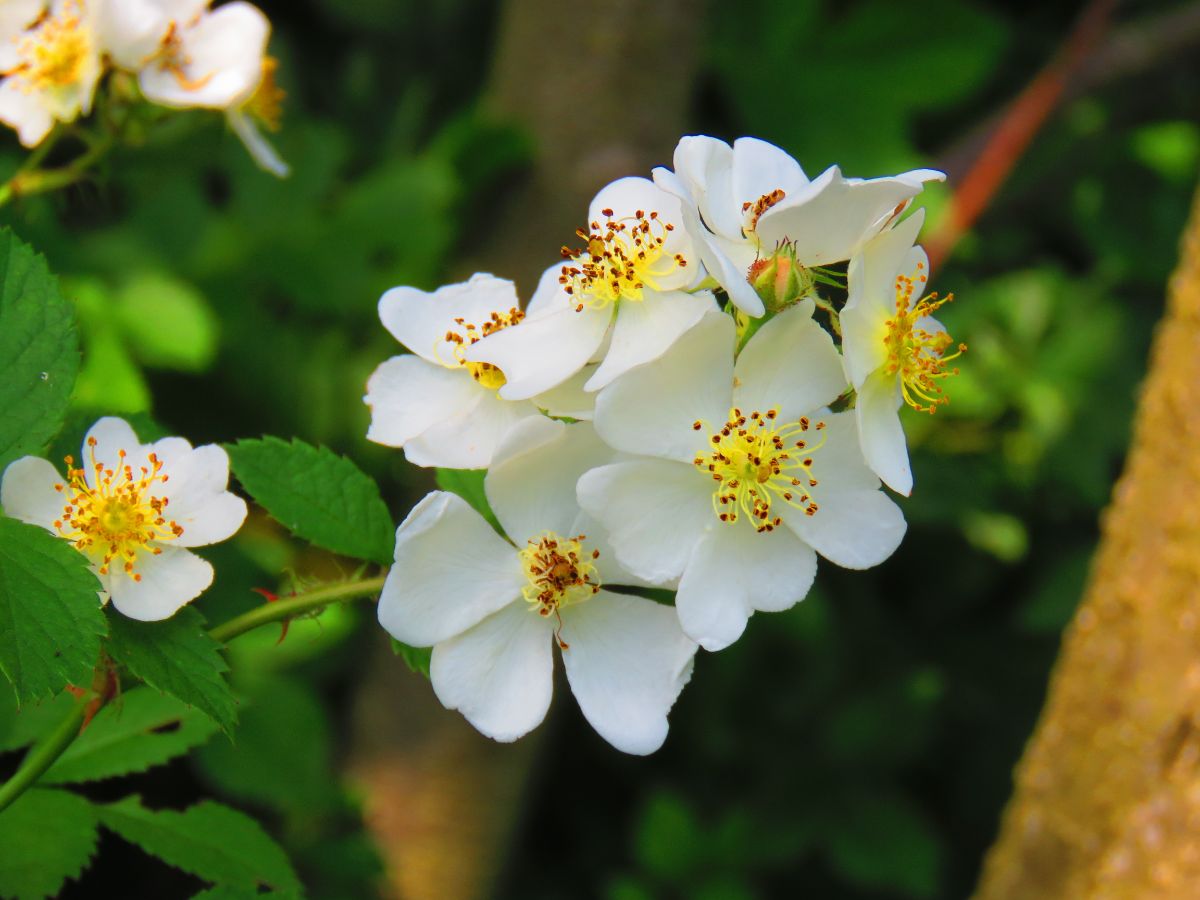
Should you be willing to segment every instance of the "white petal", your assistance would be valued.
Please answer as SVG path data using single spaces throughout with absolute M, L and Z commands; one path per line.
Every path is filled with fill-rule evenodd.
M 720 650 L 738 640 L 753 610 L 780 611 L 789 608 L 806 595 L 816 575 L 816 557 L 812 550 L 784 528 L 759 534 L 746 521 L 716 526 L 697 544 L 680 581 L 676 605 L 682 627 L 689 636 L 710 651 Z
M 726 422 L 732 400 L 735 329 L 732 319 L 723 313 L 709 312 L 653 364 L 630 371 L 604 389 L 598 396 L 594 424 L 599 435 L 614 448 L 639 455 L 651 455 L 690 463 L 697 451 L 704 449 L 708 435 Z M 707 423 L 707 430 L 693 428 L 696 421 Z
M 461 498 L 448 492 L 434 491 L 417 504 L 397 530 L 394 567 L 389 572 L 378 605 L 378 618 L 384 629 L 396 639 L 414 646 L 430 646 L 465 631 L 518 597 L 525 578 L 516 550 L 501 538 L 482 517 Z
M 872 226 L 893 209 L 913 196 L 920 188 L 907 181 L 891 178 L 856 181 L 846 179 L 838 172 L 824 188 L 815 194 L 807 194 L 795 204 L 786 199 L 770 209 L 758 220 L 757 233 L 765 248 L 788 239 L 795 243 L 798 261 L 807 266 L 826 265 L 848 259 L 872 233 Z
M 0 41 L 9 41 L 20 36 L 25 29 L 40 17 L 47 5 L 46 0 L 4 0 L 0 5 Z
M 752 203 L 778 189 L 791 196 L 810 183 L 798 162 L 780 148 L 760 139 L 744 137 L 736 140 L 733 145 L 732 191 L 735 201 L 742 203 Z
M 734 196 L 732 183 L 734 155 L 731 146 L 711 137 L 698 135 L 681 137 L 674 153 L 673 162 L 676 174 L 687 188 L 693 201 L 705 223 L 716 233 L 729 238 L 740 237 L 742 218 L 739 200 Z
M 226 451 L 217 445 L 206 445 L 177 454 L 161 449 L 176 440 L 187 446 L 181 439 L 174 438 L 155 443 L 151 449 L 164 460 L 163 472 L 170 480 L 156 493 L 170 500 L 164 515 L 184 528 L 183 535 L 171 542 L 173 546 L 193 547 L 206 545 L 224 540 L 236 533 L 246 517 L 246 504 L 242 499 L 228 492 L 229 460 Z
M 894 305 L 890 311 L 880 303 L 871 301 L 847 305 L 840 314 L 842 333 L 843 362 L 847 377 L 855 388 L 859 389 L 870 375 L 886 363 L 889 354 L 885 343 L 887 332 L 887 323 L 895 314 Z M 848 272 L 851 282 L 862 276 L 863 264 L 861 255 L 851 260 Z
M 533 397 L 530 402 L 550 416 L 591 421 L 594 417 L 596 395 L 592 392 L 584 390 L 584 385 L 591 377 L 597 367 L 589 364 L 558 386 Z
M 856 405 L 856 415 L 863 455 L 872 471 L 886 484 L 898 493 L 909 496 L 913 482 L 905 437 L 898 411 L 903 401 L 898 377 L 879 371 L 867 379 L 858 393 Z
M 563 537 L 574 536 L 570 530 L 579 513 L 575 489 L 580 476 L 591 468 L 611 462 L 615 454 L 596 435 L 589 423 L 568 425 L 538 416 L 521 423 L 509 431 L 494 455 L 485 480 L 485 487 L 489 503 L 507 534 L 519 546 L 544 531 L 552 531 Z
M 123 463 L 136 467 L 145 466 L 147 449 L 138 439 L 131 426 L 123 419 L 116 417 L 102 417 L 88 431 L 81 449 L 81 458 L 75 462 L 77 466 L 84 469 L 87 482 L 90 486 L 95 487 L 95 471 L 92 462 L 102 464 L 107 468 L 114 469 Z M 96 442 L 94 448 L 88 445 L 93 438 Z M 121 451 L 126 452 L 122 458 Z
M 475 728 L 488 737 L 501 742 L 511 742 L 523 736 L 543 721 L 550 704 L 553 682 L 552 628 L 549 622 L 531 610 L 521 601 L 509 604 L 458 637 L 436 644 L 432 654 L 430 676 L 435 694 L 446 708 L 460 711 Z
M 670 579 L 665 582 L 653 583 L 634 574 L 621 564 L 608 538 L 607 530 L 595 517 L 581 510 L 569 530 L 570 535 L 584 535 L 587 539 L 583 542 L 585 551 L 596 551 L 599 555 L 593 560 L 600 583 L 606 586 L 625 586 L 675 588 L 677 579 Z
M 171 107 L 203 107 L 223 109 L 240 106 L 252 96 L 261 79 L 263 58 L 270 31 L 270 23 L 262 12 L 251 4 L 234 0 L 201 17 L 194 25 L 178 32 L 186 62 L 181 68 L 182 76 L 158 63 L 149 64 L 140 71 L 139 83 L 143 93 L 152 102 Z
M 104 50 L 118 67 L 136 70 L 157 51 L 171 24 L 172 18 L 163 7 L 161 0 L 112 0 L 98 4 L 96 23 L 98 35 Z
M 414 465 L 465 469 L 488 468 L 497 446 L 510 429 L 525 419 L 542 417 L 530 402 L 509 402 L 498 397 L 494 391 L 479 388 L 481 396 L 475 407 L 435 424 L 405 444 L 404 449 L 407 460 Z
M 604 739 L 623 752 L 641 755 L 652 753 L 662 745 L 668 732 L 667 714 L 691 675 L 696 645 L 682 633 L 675 610 L 646 599 L 602 591 L 582 604 L 564 609 L 561 637 L 569 646 L 561 651 L 570 686 L 586 719 Z
M 746 411 L 777 408 L 783 421 L 792 421 L 830 403 L 848 387 L 840 356 L 830 337 L 813 318 L 813 304 L 807 300 L 790 308 L 773 318 L 757 331 L 738 356 L 735 371 L 734 405 Z
M 41 458 L 30 456 L 25 456 L 13 462 L 6 468 L 0 481 L 0 505 L 7 516 L 54 531 L 54 522 L 61 519 L 66 501 L 62 492 L 55 490 L 55 484 L 63 485 L 63 478 L 49 462 Z
M 532 318 L 540 316 L 550 311 L 567 308 L 575 304 L 569 303 L 569 297 L 563 292 L 560 280 L 564 264 L 561 258 L 556 262 L 543 271 L 533 295 L 526 307 L 527 317 Z
M 500 390 L 500 395 L 507 400 L 527 399 L 559 385 L 584 367 L 604 339 L 612 319 L 613 311 L 610 306 L 600 310 L 587 306 L 578 312 L 573 308 L 558 307 L 494 334 L 471 346 L 466 353 L 467 360 L 488 362 L 498 367 L 505 375 L 507 382 Z
M 626 569 L 654 584 L 666 584 L 680 576 L 694 548 L 706 530 L 717 522 L 712 507 L 712 484 L 692 465 L 662 460 L 641 459 L 602 466 L 585 473 L 578 482 L 577 491 L 580 506 L 604 527 L 617 558 Z
M 878 490 L 880 479 L 869 469 L 861 449 L 855 414 L 850 412 L 832 413 L 825 411 L 819 413 L 819 418 L 826 426 L 819 433 L 819 438 L 824 444 L 818 447 L 810 441 L 814 462 L 812 474 L 820 483 L 810 490 L 819 504 L 827 494 L 841 491 Z
M 906 531 L 906 523 L 898 506 L 879 490 L 853 490 L 819 497 L 819 511 L 812 517 L 781 504 L 781 512 L 785 521 L 801 538 L 827 559 L 845 568 L 864 569 L 877 565 L 889 557 L 899 545 Z
M 138 582 L 118 569 L 104 580 L 114 606 L 127 617 L 143 621 L 158 621 L 168 618 L 204 591 L 212 583 L 213 571 L 211 564 L 185 549 L 162 545 L 160 555 L 141 553 L 134 564 L 134 572 L 142 577 Z
M 378 303 L 378 312 L 382 323 L 395 338 L 412 352 L 435 364 L 446 366 L 456 363 L 455 344 L 445 341 L 446 332 L 454 332 L 465 337 L 465 324 L 473 324 L 479 330 L 494 312 L 505 315 L 520 305 L 514 284 L 486 273 L 477 273 L 466 282 L 444 286 L 431 294 L 411 287 L 397 287 L 385 292 Z
M 907 261 L 914 263 L 925 260 L 912 256 L 915 240 L 924 221 L 924 210 L 919 210 L 892 228 L 877 235 L 864 245 L 861 252 L 862 264 L 848 280 L 847 310 L 862 303 L 875 305 L 889 317 L 895 316 L 896 289 L 895 284 L 897 274 L 909 274 Z
M 0 121 L 17 131 L 18 137 L 23 146 L 29 148 L 38 146 L 54 125 L 54 117 L 44 103 L 40 93 L 24 91 L 18 84 L 18 79 L 9 77 L 0 82 Z
M 237 110 L 226 110 L 226 119 L 231 128 L 241 141 L 249 154 L 259 168 L 279 178 L 287 178 L 290 174 L 290 168 L 262 133 L 252 117 Z
M 602 363 L 585 386 L 586 390 L 595 391 L 604 387 L 629 370 L 657 359 L 672 346 L 681 335 L 697 324 L 707 311 L 718 311 L 714 297 L 706 291 L 693 295 L 681 291 L 659 292 L 646 290 L 642 302 L 621 302 L 618 307 L 610 348 Z
M 476 383 L 467 370 L 460 368 L 452 369 L 432 363 L 413 355 L 404 355 L 391 358 L 380 365 L 369 379 L 364 401 L 371 409 L 371 421 L 367 434 L 368 440 L 389 446 L 400 447 L 435 425 L 474 410 L 488 390 Z

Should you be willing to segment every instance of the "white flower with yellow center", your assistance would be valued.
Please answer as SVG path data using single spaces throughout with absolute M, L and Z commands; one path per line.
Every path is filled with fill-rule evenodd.
M 508 375 L 500 396 L 514 400 L 531 397 L 566 381 L 593 359 L 603 359 L 585 383 L 586 390 L 597 391 L 622 373 L 657 358 L 716 304 L 708 291 L 689 293 L 686 289 L 701 278 L 690 237 L 682 230 L 678 201 L 646 179 L 630 177 L 613 182 L 599 192 L 590 206 L 588 227 L 577 232 L 583 246 L 563 249 L 563 261 L 545 271 L 522 324 L 468 349 L 466 359 L 496 365 Z
M 186 549 L 224 541 L 239 529 L 246 515 L 246 502 L 228 491 L 228 454 L 216 444 L 193 447 L 181 437 L 169 437 L 147 445 L 140 443 L 127 421 L 108 417 L 98 420 L 86 435 L 80 461 L 68 456 L 65 479 L 48 461 L 30 455 L 14 461 L 5 471 L 0 486 L 0 503 L 7 515 L 44 528 L 70 542 L 89 559 L 104 591 L 119 611 L 131 618 L 148 621 L 166 619 L 209 587 L 214 573 L 210 564 Z
M 897 176 L 864 180 L 844 177 L 836 165 L 810 181 L 796 161 L 779 148 L 755 138 L 739 138 L 732 146 L 709 136 L 686 136 L 678 143 L 674 156 L 674 172 L 661 167 L 654 170 L 655 182 L 681 200 L 685 227 L 693 235 L 702 263 L 743 313 L 755 317 L 764 315 L 764 304 L 747 279 L 754 262 L 768 257 L 786 246 L 797 262 L 806 267 L 826 266 L 847 260 L 861 242 L 888 225 L 928 180 L 944 180 L 944 173 L 926 169 L 910 171 Z
M 379 301 L 379 316 L 385 328 L 413 354 L 393 357 L 380 365 L 369 379 L 364 400 L 372 412 L 368 440 L 404 449 L 408 461 L 416 465 L 466 469 L 487 467 L 503 435 L 517 422 L 542 415 L 539 410 L 575 418 L 590 418 L 590 399 L 585 408 L 579 392 L 566 385 L 548 396 L 514 402 L 502 399 L 497 392 L 506 384 L 506 373 L 490 363 L 469 361 L 466 351 L 484 337 L 509 329 L 524 319 L 513 284 L 486 274 L 475 274 L 468 282 L 445 286 L 430 294 L 408 286 L 388 290 Z
M 0 120 L 16 130 L 23 146 L 34 147 L 42 141 L 56 122 L 70 122 L 90 111 L 97 82 L 102 74 L 101 50 L 95 29 L 100 0 L 58 0 L 48 7 L 16 0 L 0 21 L 0 76 Z M 30 20 L 29 15 L 36 7 L 41 7 Z
M 872 470 L 890 487 L 905 496 L 911 492 L 913 481 L 899 409 L 906 404 L 918 411 L 932 413 L 948 401 L 940 382 L 958 370 L 949 366 L 967 347 L 956 343 L 932 314 L 953 297 L 925 293 L 929 272 L 928 258 L 921 247 L 913 245 L 925 217 L 921 209 L 894 228 L 875 237 L 852 259 L 848 271 L 848 300 L 841 314 L 845 370 L 857 393 L 855 408 L 863 453 Z
M 552 695 L 554 647 L 559 647 L 571 689 L 586 719 L 605 740 L 624 752 L 647 755 L 662 745 L 668 731 L 667 714 L 689 678 L 696 646 L 682 633 L 674 610 L 643 598 L 608 590 L 606 586 L 641 583 L 623 571 L 587 516 L 575 505 L 574 486 L 581 472 L 614 457 L 585 422 L 568 426 L 545 418 L 527 421 L 515 428 L 498 452 L 485 482 L 488 499 L 511 544 L 458 496 L 436 491 L 420 501 L 397 531 L 396 556 L 378 604 L 379 621 L 394 638 L 413 646 L 433 646 L 430 674 L 435 693 L 446 708 L 458 710 L 482 733 L 498 741 L 513 741 L 536 727 L 546 715 Z
M 816 552 L 842 567 L 861 569 L 879 564 L 896 549 L 906 529 L 902 515 L 862 460 L 851 414 L 832 414 L 823 409 L 847 387 L 840 360 L 829 336 L 813 321 L 811 300 L 786 309 L 758 330 L 734 361 L 735 324 L 728 314 L 710 313 L 655 364 L 626 374 L 598 395 L 595 421 L 596 432 L 613 448 L 637 456 L 590 470 L 578 481 L 579 504 L 601 522 L 622 565 L 652 583 L 667 584 L 679 578 L 676 606 L 684 631 L 708 650 L 722 649 L 740 637 L 752 612 L 786 610 L 805 596 L 816 573 Z

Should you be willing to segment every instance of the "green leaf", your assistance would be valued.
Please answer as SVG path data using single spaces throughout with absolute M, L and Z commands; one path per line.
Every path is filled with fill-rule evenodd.
M 412 671 L 424 675 L 427 679 L 430 674 L 432 647 L 420 648 L 410 646 L 393 638 L 391 643 L 394 654 L 401 657 Z
M 80 363 L 73 310 L 63 297 L 43 258 L 5 229 L 0 231 L 0 373 L 0 472 L 15 458 L 37 451 L 49 441 L 61 425 Z
M 142 771 L 166 762 L 207 741 L 217 730 L 211 721 L 174 698 L 160 693 L 149 687 L 140 687 L 129 692 L 103 708 L 41 779 L 43 783 L 54 784 L 98 780 Z
M 238 800 L 262 803 L 282 812 L 312 816 L 336 804 L 338 797 L 332 763 L 331 727 L 325 710 L 311 689 L 293 678 L 263 678 L 247 692 L 247 704 L 236 732 L 236 744 L 225 741 L 213 742 L 201 749 L 195 758 L 206 779 L 223 792 Z
M 145 851 L 182 870 L 212 883 L 252 889 L 258 885 L 284 890 L 300 891 L 300 884 L 284 852 L 256 821 L 242 813 L 221 804 L 205 801 L 180 812 L 169 810 L 152 811 L 142 806 L 139 797 L 131 796 L 113 804 L 95 807 L 102 825 Z
M 14 685 L 19 702 L 55 695 L 68 684 L 91 685 L 91 673 L 98 660 L 101 636 L 107 631 L 97 595 L 99 583 L 88 567 L 87 559 L 68 543 L 41 528 L 0 517 L 0 669 Z
M 441 489 L 456 494 L 465 500 L 489 522 L 498 531 L 503 531 L 488 502 L 484 487 L 485 470 L 464 470 L 437 468 L 436 473 L 436 484 Z
M 81 411 L 88 411 L 88 426 L 96 417 L 95 413 L 126 414 L 145 411 L 150 408 L 150 393 L 141 369 L 132 358 L 112 314 L 112 297 L 104 283 L 97 279 L 63 279 L 63 289 L 74 301 L 84 353 L 82 367 L 78 374 L 71 400 L 75 411 L 68 417 L 67 425 L 71 426 Z M 71 441 L 75 445 L 66 452 L 78 453 L 78 441 Z M 61 459 L 64 453 L 55 453 L 50 458 Z
M 237 702 L 224 675 L 228 669 L 219 644 L 208 636 L 202 614 L 190 607 L 185 607 L 169 619 L 159 622 L 142 622 L 118 616 L 110 623 L 111 637 L 108 648 L 109 655 L 146 683 L 196 708 L 209 717 L 227 734 L 232 730 L 237 717 Z
M 37 900 L 58 895 L 66 879 L 78 877 L 91 860 L 97 845 L 96 819 L 91 805 L 83 798 L 65 791 L 33 789 L 22 796 L 0 815 L 0 896 L 17 900 Z
M 634 834 L 636 859 L 649 871 L 660 878 L 676 882 L 695 872 L 705 861 L 704 836 L 699 823 L 683 798 L 673 793 L 660 791 L 652 797 L 642 815 Z
M 864 887 L 882 889 L 915 898 L 929 898 L 937 895 L 940 881 L 941 847 L 939 836 L 917 808 L 904 795 L 863 790 L 844 797 L 830 816 L 822 833 L 831 864 L 846 880 Z
M 0 697 L 0 752 L 15 750 L 32 744 L 62 721 L 70 712 L 76 701 L 71 694 L 64 692 L 50 700 L 18 706 L 13 696 L 7 695 Z
M 228 447 L 234 472 L 251 496 L 276 519 L 296 535 L 332 552 L 385 564 L 392 562 L 395 527 L 374 481 L 351 461 L 330 451 L 295 440 L 289 443 L 274 437 L 258 440 L 242 440 Z
M 164 273 L 140 273 L 127 282 L 117 294 L 114 306 L 115 319 L 140 360 L 147 365 L 190 371 L 203 371 L 211 363 L 217 348 L 217 322 L 203 295 L 190 285 Z

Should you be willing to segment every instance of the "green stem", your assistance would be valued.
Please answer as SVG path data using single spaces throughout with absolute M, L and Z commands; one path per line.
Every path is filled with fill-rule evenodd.
M 378 593 L 383 587 L 385 576 L 381 575 L 370 579 L 327 585 L 289 597 L 283 598 L 257 607 L 211 630 L 208 635 L 218 642 L 225 643 L 244 633 L 260 626 L 293 618 L 326 606 L 364 596 Z
M 6 809 L 28 789 L 44 774 L 79 735 L 89 702 L 95 698 L 85 695 L 77 701 L 69 713 L 52 732 L 48 734 L 28 752 L 17 772 L 0 787 L 0 811 Z
M 87 150 L 70 163 L 59 168 L 43 170 L 35 169 L 19 171 L 0 187 L 0 207 L 18 197 L 27 196 L 48 192 L 72 185 L 87 177 L 92 166 L 106 154 L 116 141 L 112 134 L 107 134 L 91 143 Z

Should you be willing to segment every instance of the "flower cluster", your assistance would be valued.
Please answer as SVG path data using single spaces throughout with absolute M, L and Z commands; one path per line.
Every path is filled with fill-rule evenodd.
M 9 516 L 43 528 L 68 541 L 88 559 L 102 586 L 101 600 L 110 599 L 122 614 L 145 622 L 167 619 L 206 589 L 214 579 L 212 566 L 188 549 L 223 541 L 239 530 L 247 514 L 246 502 L 228 491 L 229 460 L 225 450 L 213 444 L 194 448 L 182 437 L 167 437 L 150 444 L 141 443 L 127 421 L 107 416 L 97 421 L 85 436 L 80 460 L 67 455 L 65 479 L 46 459 L 26 455 L 7 466 L 0 484 L 0 505 Z
M 807 595 L 819 556 L 852 570 L 875 566 L 892 554 L 906 531 L 903 515 L 879 482 L 906 496 L 913 486 L 899 408 L 932 412 L 946 400 L 941 383 L 960 351 L 932 315 L 946 300 L 925 292 L 929 265 L 916 240 L 923 212 L 904 213 L 925 182 L 944 177 L 929 169 L 867 180 L 845 177 L 836 166 L 811 180 L 788 154 L 758 139 L 682 138 L 671 169 L 618 180 L 598 193 L 573 246 L 564 247 L 523 310 L 511 283 L 484 274 L 429 294 L 402 286 L 380 299 L 382 323 L 410 352 L 383 362 L 368 382 L 369 439 L 400 448 L 418 466 L 487 469 L 483 488 L 502 535 L 459 496 L 439 491 L 426 496 L 397 530 L 396 558 L 378 607 L 381 624 L 396 640 L 432 649 L 431 680 L 439 699 L 496 740 L 514 740 L 540 723 L 549 705 L 555 644 L 583 715 L 606 740 L 627 753 L 652 753 L 666 737 L 668 712 L 688 679 L 697 646 L 716 651 L 738 640 L 753 612 L 786 610 Z M 663 589 L 675 592 L 674 608 L 656 602 Z
M 109 68 L 133 76 L 142 96 L 151 103 L 173 108 L 209 108 L 223 111 L 230 125 L 262 167 L 280 176 L 288 169 L 260 133 L 258 125 L 277 128 L 282 96 L 274 81 L 275 60 L 266 54 L 271 24 L 258 8 L 240 0 L 209 10 L 209 0 L 5 0 L 0 7 L 0 121 L 15 129 L 22 144 L 31 148 L 41 143 L 57 122 L 68 123 L 91 112 L 100 79 Z

